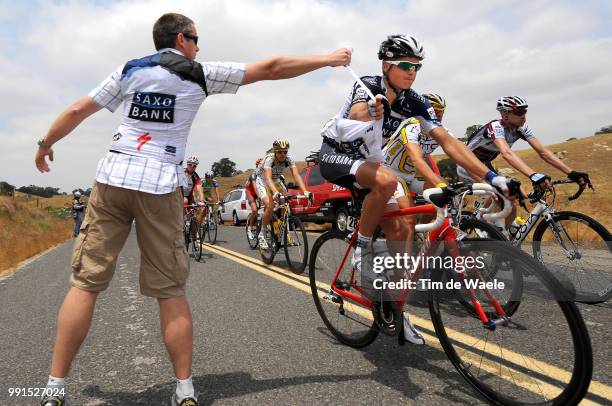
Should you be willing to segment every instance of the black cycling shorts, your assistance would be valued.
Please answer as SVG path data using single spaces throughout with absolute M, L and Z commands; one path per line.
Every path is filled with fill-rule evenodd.
M 321 146 L 319 154 L 319 163 L 320 171 L 324 179 L 330 182 L 349 189 L 353 188 L 356 181 L 355 175 L 351 174 L 351 169 L 355 161 L 349 156 L 324 140 Z

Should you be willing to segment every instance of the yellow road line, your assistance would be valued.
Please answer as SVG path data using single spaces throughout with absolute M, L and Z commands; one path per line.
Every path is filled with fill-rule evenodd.
M 209 250 L 258 272 L 310 294 L 309 277 L 302 275 L 297 275 L 285 269 L 272 265 L 268 265 L 252 257 L 227 249 L 205 243 L 204 247 Z M 536 372 L 545 374 L 561 382 L 568 382 L 572 375 L 563 369 L 528 356 L 513 351 L 495 344 L 483 342 L 486 348 L 476 348 L 478 350 L 511 362 L 516 365 L 525 367 L 528 362 L 537 368 Z M 551 397 L 559 393 L 559 388 L 555 386 L 533 378 L 529 378 L 534 382 L 520 382 L 523 387 L 536 393 L 543 394 Z M 598 381 L 592 380 L 588 392 L 612 401 L 612 387 Z M 446 327 L 447 335 L 454 340 L 473 346 L 474 340 L 483 341 L 469 335 L 454 330 Z M 434 327 L 430 320 L 411 314 L 411 320 L 418 326 L 434 332 Z M 351 306 L 351 311 L 372 321 L 371 312 L 363 307 Z M 426 343 L 433 348 L 443 351 L 436 337 L 426 333 L 421 333 L 427 338 Z M 516 377 L 524 374 L 512 368 L 504 367 L 508 374 L 505 378 L 516 383 Z M 491 364 L 479 366 L 484 370 L 491 373 L 499 374 L 499 367 Z M 462 357 L 475 362 L 478 358 L 478 354 L 462 354 Z M 329 290 L 329 285 L 318 281 L 316 285 L 324 290 Z M 596 404 L 586 399 L 580 404 Z

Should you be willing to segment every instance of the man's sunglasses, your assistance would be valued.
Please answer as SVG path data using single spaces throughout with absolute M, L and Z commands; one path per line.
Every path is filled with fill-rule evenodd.
M 197 167 L 197 165 L 195 164 L 187 164 L 188 167 Z
M 289 152 L 286 150 L 278 150 L 274 152 L 282 154 L 286 154 L 285 155 Z
M 422 65 L 421 63 L 414 63 L 406 61 L 386 61 L 389 63 L 396 66 L 401 69 L 405 71 L 418 71 L 421 69 Z
M 188 33 L 182 32 L 182 33 L 184 37 L 193 41 L 196 46 L 198 43 L 198 36 L 194 36 Z M 177 35 L 180 33 L 176 32 L 172 32 L 174 33 L 170 33 L 167 35 Z
M 511 113 L 517 116 L 521 117 L 526 115 L 527 111 L 528 110 L 520 110 L 516 111 L 512 111 Z

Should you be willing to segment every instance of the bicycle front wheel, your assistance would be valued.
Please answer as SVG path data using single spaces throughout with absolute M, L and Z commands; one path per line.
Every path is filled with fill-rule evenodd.
M 612 237 L 609 231 L 602 225 L 588 216 L 573 212 L 559 212 L 553 215 L 551 224 L 544 221 L 540 222 L 533 235 L 533 255 L 550 270 L 561 277 L 568 278 L 573 284 L 576 290 L 576 300 L 585 303 L 598 303 L 608 301 L 612 296 Z
M 199 225 L 196 221 L 194 225 L 191 227 L 195 229 L 191 236 L 194 259 L 197 261 L 200 261 L 202 257 L 202 249 L 203 235 L 202 233 L 203 229 L 203 225 Z
M 460 230 L 467 234 L 467 238 L 479 238 L 497 240 L 503 241 L 508 240 L 499 229 L 495 226 L 491 224 L 473 217 L 465 217 L 462 218 L 459 226 Z
M 346 238 L 346 234 L 339 231 L 328 231 L 321 235 L 315 242 L 310 255 L 309 268 L 309 275 L 311 291 L 317 310 L 327 328 L 340 342 L 355 348 L 359 348 L 369 345 L 377 336 L 379 332 L 372 315 L 371 310 L 354 300 L 341 296 L 332 290 L 330 285 L 334 276 L 343 264 L 335 285 L 354 294 L 361 295 L 361 276 L 353 270 L 351 263 L 353 250 L 352 246 L 344 263 L 342 261 L 349 248 L 349 242 Z
M 286 259 L 290 270 L 296 274 L 302 274 L 306 268 L 308 253 L 308 242 L 306 232 L 300 219 L 295 217 L 289 217 L 283 234 L 283 242 Z
M 211 244 L 215 244 L 217 239 L 218 229 L 217 223 L 216 220 L 216 216 L 213 214 L 209 214 L 205 220 L 206 221 L 208 230 L 207 231 L 208 242 Z
M 434 289 L 430 290 L 430 313 L 435 331 L 446 354 L 457 370 L 471 386 L 494 405 L 577 405 L 585 395 L 592 377 L 593 359 L 590 339 L 584 322 L 574 303 L 568 300 L 571 295 L 571 286 L 564 285 L 539 263 L 520 249 L 504 244 L 496 244 L 495 256 L 504 258 L 510 268 L 531 274 L 529 284 L 525 284 L 520 300 L 520 308 L 508 319 L 497 318 L 494 326 L 484 327 L 481 321 L 474 313 L 458 302 L 454 294 Z M 483 309 L 490 318 L 497 313 L 483 301 Z M 462 296 L 467 296 L 466 288 L 462 287 Z M 443 273 L 437 272 L 437 279 Z M 477 287 L 472 290 L 482 290 Z
M 249 226 L 251 218 L 254 214 L 250 213 L 247 219 L 245 226 L 245 231 L 247 239 L 248 244 L 251 249 L 256 249 L 258 245 L 258 236 L 260 228 L 260 220 L 258 219 L 255 220 L 254 230 L 250 234 L 249 231 Z

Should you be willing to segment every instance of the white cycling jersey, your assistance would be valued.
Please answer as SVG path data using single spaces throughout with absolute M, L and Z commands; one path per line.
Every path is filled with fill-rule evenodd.
M 268 168 L 272 170 L 272 180 L 276 182 L 280 182 L 280 177 L 283 173 L 286 168 L 292 168 L 296 167 L 295 162 L 291 156 L 287 155 L 285 162 L 280 162 L 276 160 L 274 154 L 273 153 L 266 155 L 262 163 L 257 167 L 255 172 L 258 178 L 260 178 L 265 184 L 264 169 Z
M 355 83 L 340 112 L 325 125 L 321 132 L 322 136 L 332 140 L 338 144 L 344 152 L 354 159 L 365 159 L 373 161 L 383 161 L 382 150 L 383 144 L 395 131 L 401 122 L 410 117 L 415 117 L 419 122 L 422 130 L 427 134 L 433 129 L 440 126 L 433 109 L 426 100 L 412 89 L 402 90 L 392 105 L 386 107 L 382 120 L 364 122 L 348 119 L 351 107 L 357 103 L 368 102 L 370 98 L 361 86 Z M 371 91 L 375 95 L 386 95 L 387 89 L 382 76 L 365 76 L 360 79 Z
M 500 152 L 494 141 L 496 139 L 504 139 L 510 147 L 517 141 L 521 139 L 528 141 L 534 138 L 532 130 L 526 125 L 520 127 L 515 130 L 511 131 L 504 127 L 499 120 L 494 120 L 479 129 L 468 137 L 467 147 L 483 162 L 489 162 L 493 160 L 498 156 Z
M 184 158 L 186 143 L 194 117 L 203 101 L 209 95 L 220 93 L 235 93 L 243 80 L 246 67 L 241 63 L 199 63 L 186 58 L 173 49 L 165 49 L 156 54 L 127 62 L 90 93 L 90 97 L 99 104 L 112 112 L 124 101 L 122 121 L 112 140 L 110 150 L 130 155 L 151 158 L 164 162 L 180 165 Z
M 394 136 L 391 137 L 383 149 L 384 164 L 392 169 L 400 176 L 409 182 L 413 180 L 417 174 L 417 170 L 412 161 L 405 146 L 410 143 L 418 145 L 426 162 L 431 154 L 439 147 L 439 143 L 435 139 L 421 131 L 419 121 L 412 118 L 404 128 Z

